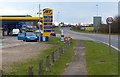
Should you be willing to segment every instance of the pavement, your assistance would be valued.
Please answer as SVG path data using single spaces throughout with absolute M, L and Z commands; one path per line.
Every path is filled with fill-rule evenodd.
M 61 77 L 65 76 L 66 75 L 70 75 L 70 77 L 76 77 L 76 75 L 87 75 L 86 62 L 85 52 L 84 48 L 85 48 L 82 41 L 81 40 L 77 40 L 77 43 L 74 49 L 75 51 L 74 50 L 75 53 L 71 62 L 66 64 L 69 65 L 64 71 Z

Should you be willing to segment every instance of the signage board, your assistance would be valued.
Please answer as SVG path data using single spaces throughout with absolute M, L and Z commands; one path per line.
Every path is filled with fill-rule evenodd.
M 47 9 L 43 9 L 43 25 L 42 23 L 43 36 L 50 36 L 53 24 L 53 10 L 48 8 Z

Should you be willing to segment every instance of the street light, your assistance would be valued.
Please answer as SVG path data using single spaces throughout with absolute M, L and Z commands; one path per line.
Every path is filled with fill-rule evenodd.
M 41 12 L 40 7 L 40 3 L 39 6 L 39 12 L 36 13 L 39 14 L 39 43 L 40 41 L 40 14 L 41 14 L 40 10 Z
M 97 10 L 96 9 L 97 13 L 97 17 L 98 15 L 98 4 L 96 4 Z M 96 31 L 97 33 L 98 31 L 98 26 L 97 24 Z
M 97 17 L 98 15 L 98 4 L 96 4 L 97 10 Z

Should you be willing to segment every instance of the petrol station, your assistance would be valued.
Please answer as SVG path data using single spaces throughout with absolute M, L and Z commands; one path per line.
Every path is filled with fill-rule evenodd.
M 6 15 L 0 16 L 0 20 L 2 23 L 1 27 L 0 25 L 1 34 L 2 36 L 6 35 L 10 35 L 10 33 L 12 29 L 16 29 L 16 28 L 21 30 L 21 32 L 25 32 L 26 28 L 25 24 L 26 25 L 34 24 L 32 23 L 35 22 L 39 22 L 39 20 L 42 24 L 43 38 L 48 37 L 50 36 L 53 24 L 52 21 L 53 23 L 53 10 L 48 8 L 44 9 L 43 10 L 42 17 L 33 17 L 30 15 Z

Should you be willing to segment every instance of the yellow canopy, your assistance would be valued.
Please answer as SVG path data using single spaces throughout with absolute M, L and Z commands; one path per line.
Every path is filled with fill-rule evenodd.
M 0 20 L 39 20 L 39 17 L 0 17 Z M 40 20 L 42 20 L 42 17 L 40 17 Z

